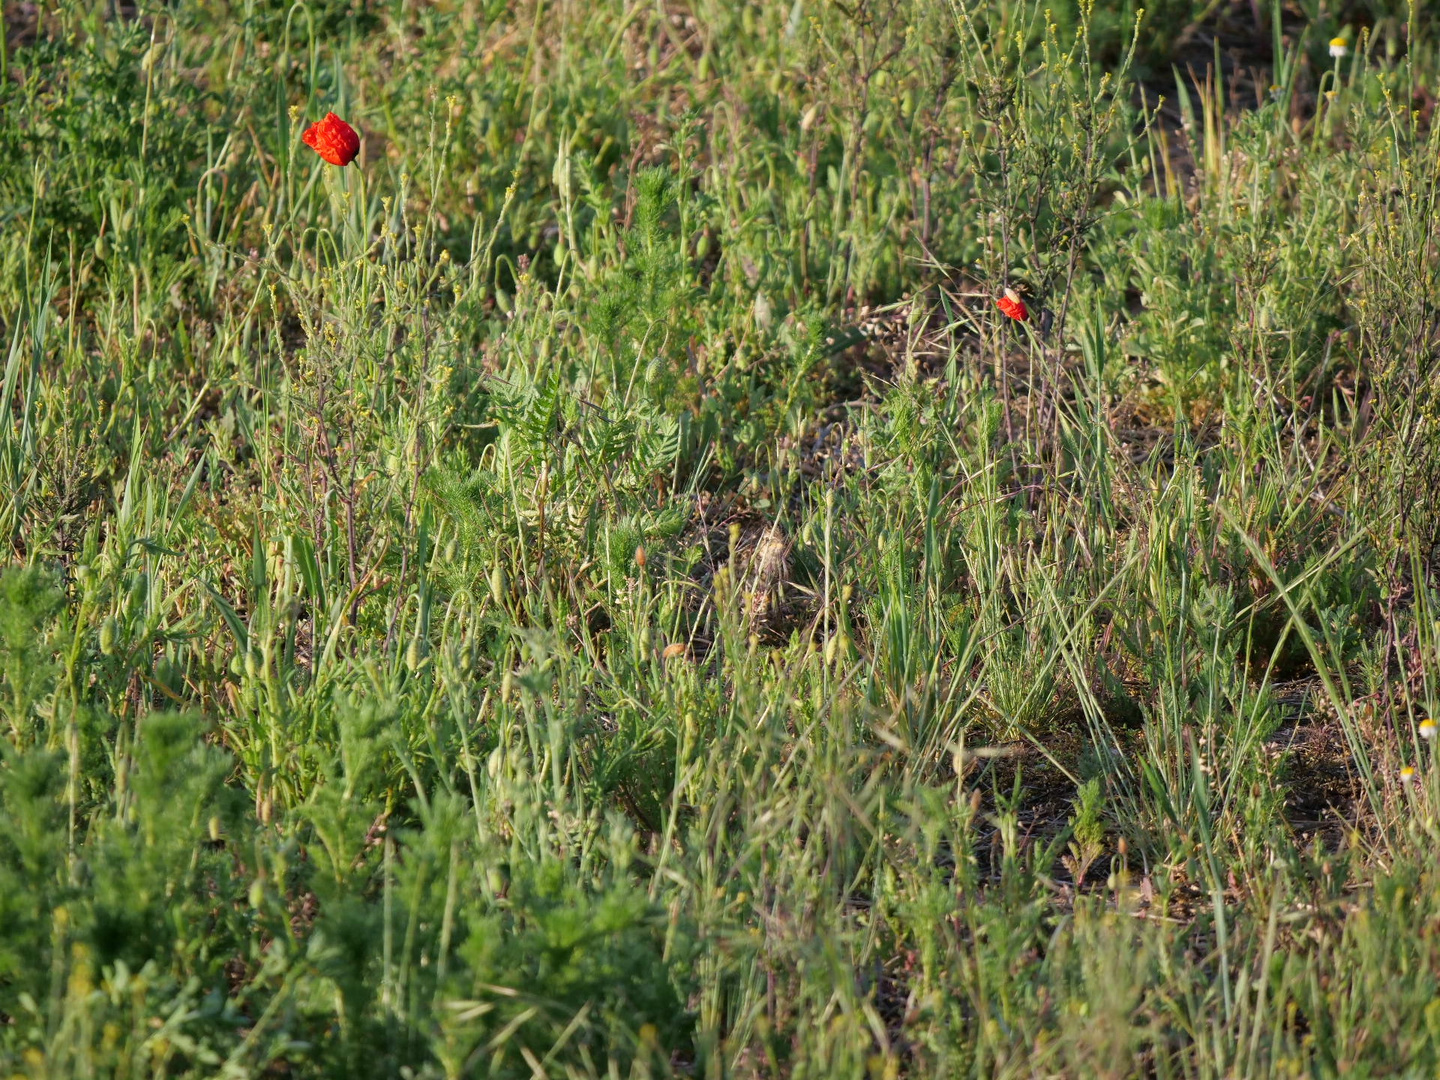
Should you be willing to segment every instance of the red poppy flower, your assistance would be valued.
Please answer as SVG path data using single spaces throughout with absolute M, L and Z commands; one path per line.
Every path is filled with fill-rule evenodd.
M 328 112 L 324 119 L 312 125 L 303 133 L 302 138 L 305 143 L 315 149 L 322 159 L 331 164 L 342 167 L 348 165 L 359 152 L 359 138 L 355 130 L 333 112 Z
M 1017 321 L 1026 321 L 1028 317 L 1028 310 L 1022 298 L 1012 289 L 1006 288 L 1003 295 L 995 302 L 1004 315 Z

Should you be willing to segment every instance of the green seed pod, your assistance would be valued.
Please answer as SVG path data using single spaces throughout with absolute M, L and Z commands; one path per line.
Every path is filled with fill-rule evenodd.
M 405 664 L 407 669 L 413 673 L 419 669 L 426 657 L 425 645 L 421 638 L 417 636 L 410 641 L 407 647 L 405 655 Z
M 127 598 L 127 611 L 132 614 L 137 614 L 141 612 L 145 605 L 148 594 L 148 575 L 142 572 L 136 575 L 131 583 Z
M 245 672 L 249 678 L 258 678 L 262 669 L 262 660 L 261 655 L 258 649 L 251 647 L 246 653 L 244 662 Z
M 238 651 L 232 655 L 228 665 L 229 672 L 238 679 L 243 675 L 244 669 L 244 663 L 241 655 Z
M 490 590 L 493 601 L 498 605 L 503 605 L 507 591 L 508 585 L 506 572 L 501 562 L 497 559 L 490 576 Z
M 117 650 L 118 624 L 114 617 L 110 616 L 105 619 L 100 628 L 99 635 L 99 647 L 103 656 L 114 656 Z

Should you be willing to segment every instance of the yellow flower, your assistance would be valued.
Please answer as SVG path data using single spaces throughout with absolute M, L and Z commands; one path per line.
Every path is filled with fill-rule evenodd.
M 1408 789 L 1414 780 L 1416 771 L 1413 766 L 1407 765 L 1402 767 L 1399 774 L 1401 783 Z
M 1426 718 L 1420 722 L 1418 729 L 1420 737 L 1428 741 L 1435 740 L 1437 733 L 1437 726 L 1435 720 L 1430 718 Z
M 1329 43 L 1329 52 L 1332 57 L 1337 58 L 1341 58 L 1347 55 L 1348 51 L 1348 40 L 1341 35 L 1331 39 Z

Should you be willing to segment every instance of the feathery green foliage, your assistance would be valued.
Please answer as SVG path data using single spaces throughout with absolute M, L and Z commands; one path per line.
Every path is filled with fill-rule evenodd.
M 333 3 L 63 3 L 7 9 L 0 121 L 0 1074 L 30 1077 L 1431 1076 L 1439 1066 L 1440 772 L 1429 718 L 1440 712 L 1440 399 L 1435 269 L 1437 29 L 1423 8 L 1167 2 L 1154 9 L 961 0 Z M 363 135 L 352 167 L 324 165 L 299 136 L 332 109 Z M 1235 45 L 1239 25 L 1275 85 L 1253 85 Z M 993 302 L 1007 286 L 1024 295 L 1031 318 L 1007 320 Z

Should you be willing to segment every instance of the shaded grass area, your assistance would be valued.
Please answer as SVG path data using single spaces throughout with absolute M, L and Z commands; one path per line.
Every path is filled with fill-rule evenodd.
M 18 1076 L 1428 1076 L 1440 1060 L 1436 975 L 1440 516 L 1433 21 L 1377 3 L 1345 10 L 1169 3 L 1136 28 L 1125 11 L 878 0 L 848 5 L 547 3 L 8 5 L 0 110 L 0 534 L 0 1064 Z M 299 133 L 332 108 L 362 133 L 361 157 L 344 171 L 318 162 Z M 1008 287 L 1025 297 L 1031 318 L 1008 321 L 993 302 Z M 1266 46 L 1233 52 L 1248 18 Z

